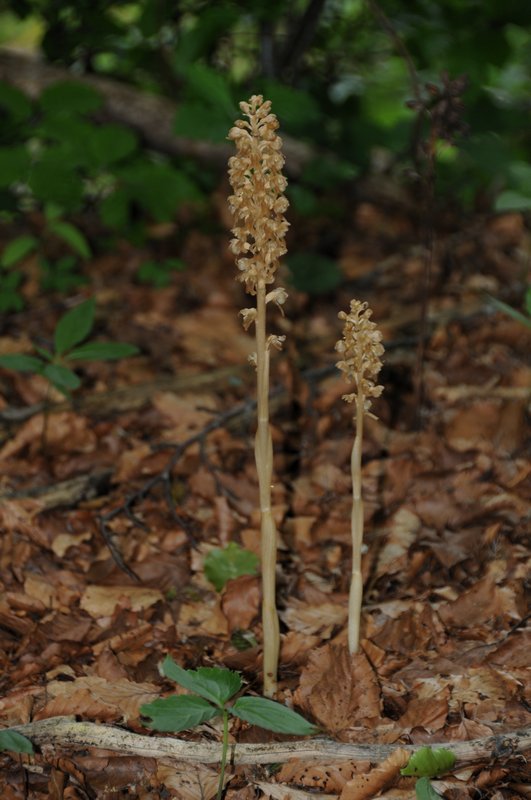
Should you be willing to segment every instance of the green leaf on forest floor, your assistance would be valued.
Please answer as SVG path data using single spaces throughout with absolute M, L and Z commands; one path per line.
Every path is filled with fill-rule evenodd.
M 162 664 L 162 671 L 165 676 L 178 683 L 185 688 L 220 706 L 221 706 L 241 689 L 241 679 L 238 673 L 228 670 L 222 670 L 218 668 L 200 668 L 196 670 L 185 670 L 175 663 L 168 655 Z
M 224 548 L 214 548 L 205 556 L 204 567 L 205 575 L 218 592 L 223 589 L 227 581 L 245 575 L 255 575 L 258 569 L 259 559 L 257 555 L 241 547 L 236 542 L 231 542 Z
M 5 750 L 18 753 L 33 753 L 34 749 L 31 741 L 18 732 L 7 729 L 7 730 L 0 730 L 0 751 Z
M 454 766 L 456 759 L 454 753 L 446 749 L 442 748 L 434 750 L 429 747 L 422 747 L 413 753 L 407 765 L 401 770 L 401 774 L 405 776 L 413 776 L 434 777 L 449 770 Z
M 416 782 L 415 786 L 416 800 L 442 800 L 442 796 L 434 789 L 429 778 L 427 777 L 421 777 Z
M 159 699 L 151 703 L 142 705 L 139 710 L 142 716 L 148 717 L 152 719 L 148 726 L 164 732 L 177 732 L 191 728 L 208 720 L 219 714 L 220 710 L 209 703 L 206 699 L 197 696 L 181 695 Z
M 263 697 L 240 697 L 230 709 L 231 714 L 249 723 L 275 732 L 296 735 L 312 735 L 318 733 L 318 728 L 310 723 L 295 711 L 281 704 Z

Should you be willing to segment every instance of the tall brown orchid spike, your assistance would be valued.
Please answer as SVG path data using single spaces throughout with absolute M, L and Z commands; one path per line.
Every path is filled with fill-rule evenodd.
M 277 532 L 271 509 L 272 443 L 269 421 L 269 364 L 271 347 L 281 349 L 285 336 L 266 336 L 266 305 L 272 301 L 280 308 L 287 298 L 287 292 L 281 287 L 267 291 L 267 285 L 273 284 L 280 257 L 286 253 L 285 237 L 289 224 L 283 215 L 289 204 L 283 193 L 288 183 L 282 173 L 284 161 L 281 151 L 282 141 L 277 134 L 278 120 L 271 112 L 271 103 L 259 95 L 253 95 L 248 102 L 239 103 L 247 120 L 237 120 L 228 137 L 235 142 L 238 153 L 229 160 L 229 178 L 234 194 L 229 197 L 229 205 L 235 219 L 231 249 L 235 256 L 240 278 L 248 293 L 256 296 L 256 307 L 241 310 L 245 330 L 255 324 L 256 351 L 251 360 L 257 370 L 257 429 L 255 441 L 255 456 L 259 485 L 261 520 L 262 604 L 264 695 L 271 697 L 276 693 L 280 637 L 276 601 L 276 566 Z
M 370 413 L 371 399 L 381 395 L 384 387 L 374 383 L 382 366 L 381 357 L 384 351 L 381 341 L 382 335 L 370 318 L 372 313 L 367 304 L 352 299 L 349 313 L 340 312 L 338 316 L 344 323 L 342 339 L 337 342 L 335 349 L 340 353 L 342 358 L 336 365 L 341 371 L 347 381 L 355 385 L 354 392 L 342 396 L 346 402 L 355 403 L 355 438 L 351 456 L 351 470 L 353 490 L 353 500 L 351 518 L 352 552 L 352 571 L 349 598 L 348 629 L 348 641 L 350 653 L 357 653 L 359 646 L 360 618 L 363 588 L 361 568 L 361 557 L 364 519 L 363 514 L 361 463 L 364 414 L 374 416 Z

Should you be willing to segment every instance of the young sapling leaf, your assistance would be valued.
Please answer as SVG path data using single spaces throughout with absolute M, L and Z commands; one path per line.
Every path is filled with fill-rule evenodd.
M 23 235 L 11 241 L 4 250 L 0 259 L 0 266 L 6 268 L 10 268 L 20 261 L 32 252 L 36 250 L 38 246 L 38 242 L 36 238 L 30 235 Z
M 213 548 L 206 556 L 204 562 L 204 571 L 207 578 L 214 586 L 219 593 L 229 580 L 245 575 L 257 575 L 259 559 L 255 553 L 242 548 L 236 542 L 229 542 L 225 548 Z
M 20 372 L 40 372 L 43 367 L 43 363 L 39 358 L 32 356 L 21 354 L 7 354 L 9 355 L 0 356 L 0 366 Z
M 241 678 L 237 673 L 230 670 L 215 668 L 200 668 L 196 671 L 183 669 L 172 660 L 168 655 L 162 664 L 162 671 L 164 675 L 190 691 L 195 693 L 221 707 L 241 689 Z
M 0 730 L 0 751 L 5 750 L 18 753 L 33 753 L 34 749 L 31 741 L 18 732 L 7 729 L 9 730 Z
M 88 243 L 83 234 L 72 224 L 62 220 L 48 222 L 48 230 L 57 236 L 70 246 L 72 250 L 85 259 L 89 259 L 91 254 Z
M 229 709 L 230 713 L 240 719 L 268 730 L 280 733 L 305 736 L 314 735 L 318 732 L 318 728 L 306 720 L 295 711 L 274 701 L 261 697 L 241 697 Z
M 79 388 L 81 381 L 77 375 L 71 370 L 61 365 L 52 363 L 44 366 L 42 373 L 59 391 L 68 396 L 70 391 Z
M 136 346 L 125 343 L 117 342 L 89 342 L 69 352 L 66 357 L 69 361 L 76 360 L 100 360 L 107 361 L 119 359 L 137 354 L 139 350 Z
M 433 750 L 431 747 L 422 747 L 413 753 L 406 767 L 401 769 L 401 774 L 405 776 L 433 777 L 448 771 L 454 766 L 456 759 L 455 754 L 447 749 L 441 748 Z
M 442 796 L 434 789 L 429 778 L 427 777 L 421 777 L 416 782 L 415 786 L 416 800 L 443 800 Z
M 142 716 L 152 718 L 148 726 L 164 732 L 177 732 L 194 727 L 220 714 L 221 710 L 210 703 L 202 697 L 185 695 L 181 695 L 158 699 L 151 703 L 142 705 L 139 710 Z
M 94 320 L 95 303 L 93 298 L 83 302 L 64 314 L 57 324 L 54 334 L 54 347 L 57 355 L 62 355 L 86 338 L 92 328 Z

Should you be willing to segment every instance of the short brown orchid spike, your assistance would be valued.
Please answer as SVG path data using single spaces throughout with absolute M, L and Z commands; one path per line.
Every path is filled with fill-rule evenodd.
M 286 290 L 280 287 L 266 291 L 274 281 L 280 258 L 286 251 L 285 237 L 289 225 L 284 216 L 289 203 L 283 193 L 288 183 L 282 173 L 284 161 L 281 151 L 282 142 L 277 134 L 278 122 L 271 110 L 271 103 L 259 95 L 253 95 L 248 102 L 239 103 L 246 119 L 237 121 L 228 136 L 235 142 L 238 153 L 229 160 L 229 178 L 234 194 L 229 197 L 229 205 L 236 222 L 230 248 L 236 256 L 239 278 L 248 293 L 256 297 L 256 307 L 241 309 L 244 330 L 255 327 L 256 351 L 250 359 L 257 371 L 257 429 L 255 441 L 255 457 L 259 483 L 261 522 L 262 600 L 264 695 L 271 697 L 276 693 L 280 641 L 278 615 L 276 609 L 276 565 L 277 533 L 271 510 L 272 442 L 269 424 L 269 362 L 271 349 L 281 349 L 285 336 L 266 335 L 266 308 L 271 301 L 281 310 L 287 298 Z
M 343 336 L 336 344 L 336 350 L 343 357 L 336 364 L 348 382 L 354 383 L 355 391 L 342 397 L 346 402 L 355 403 L 355 421 L 356 427 L 355 438 L 351 456 L 351 470 L 353 490 L 353 499 L 351 519 L 352 549 L 352 572 L 349 598 L 348 635 L 349 651 L 355 654 L 359 648 L 360 619 L 363 587 L 361 568 L 361 557 L 364 519 L 363 512 L 361 462 L 364 415 L 374 416 L 370 413 L 371 400 L 382 394 L 383 387 L 375 382 L 382 365 L 381 358 L 383 354 L 382 335 L 370 318 L 372 313 L 366 303 L 352 299 L 349 313 L 341 312 L 337 316 L 344 321 Z

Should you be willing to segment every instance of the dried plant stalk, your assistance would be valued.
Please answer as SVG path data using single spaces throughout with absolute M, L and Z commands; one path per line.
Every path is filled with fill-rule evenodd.
M 370 413 L 371 399 L 380 395 L 384 388 L 374 383 L 382 365 L 380 358 L 384 351 L 381 334 L 370 319 L 372 313 L 367 304 L 352 299 L 349 313 L 340 312 L 338 316 L 344 321 L 343 336 L 336 344 L 336 349 L 343 357 L 336 365 L 343 373 L 346 380 L 355 384 L 355 391 L 342 397 L 346 402 L 355 403 L 355 437 L 351 455 L 351 469 L 353 492 L 351 519 L 352 551 L 352 571 L 349 598 L 348 623 L 348 645 L 351 654 L 358 651 L 363 586 L 361 568 L 361 559 L 364 519 L 363 508 L 361 463 L 364 415 L 375 416 Z
M 276 133 L 278 122 L 276 116 L 270 113 L 271 103 L 259 95 L 239 104 L 246 120 L 238 120 L 228 135 L 236 144 L 237 154 L 229 160 L 229 177 L 234 194 L 229 198 L 229 204 L 236 221 L 231 246 L 240 273 L 238 277 L 243 282 L 248 293 L 256 296 L 256 307 L 241 310 L 245 330 L 255 324 L 256 352 L 251 358 L 257 372 L 257 429 L 255 441 L 255 455 L 259 485 L 261 521 L 262 600 L 264 694 L 270 698 L 276 693 L 279 650 L 279 625 L 276 607 L 276 568 L 277 532 L 271 509 L 272 443 L 269 421 L 269 365 L 271 347 L 281 349 L 285 337 L 266 335 L 266 306 L 272 300 L 280 308 L 288 296 L 283 287 L 267 292 L 267 285 L 273 283 L 280 258 L 286 251 L 285 238 L 288 224 L 283 214 L 289 204 L 283 193 L 288 183 L 282 173 L 284 161 L 281 151 L 282 140 Z

